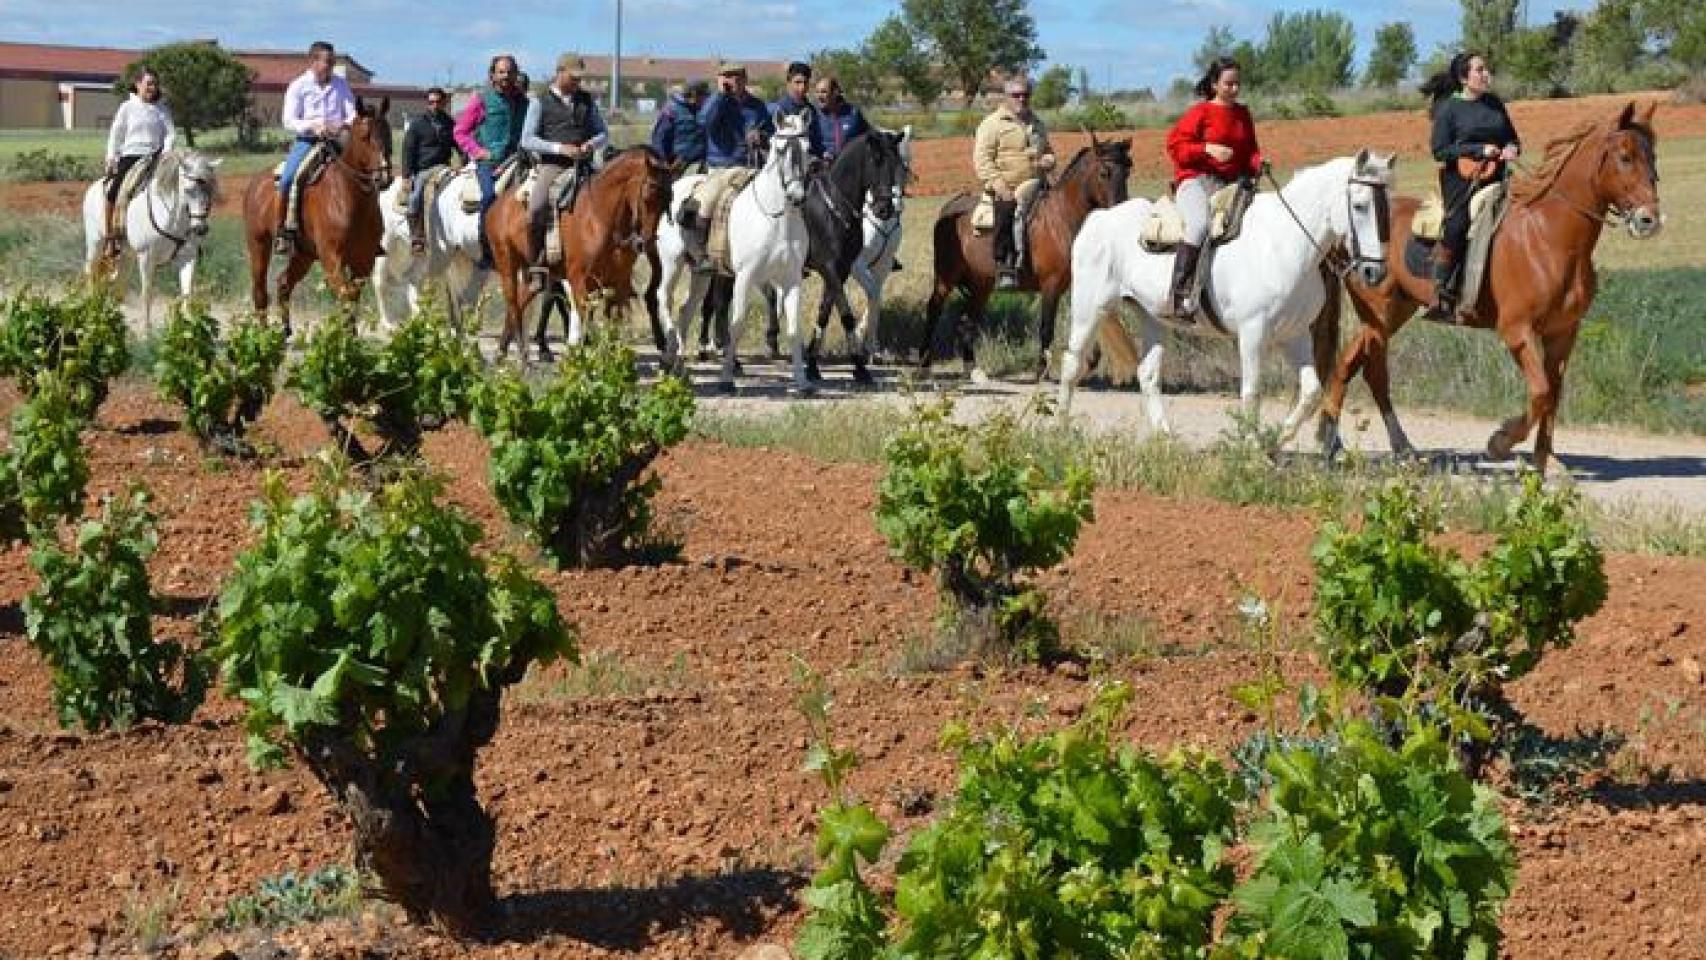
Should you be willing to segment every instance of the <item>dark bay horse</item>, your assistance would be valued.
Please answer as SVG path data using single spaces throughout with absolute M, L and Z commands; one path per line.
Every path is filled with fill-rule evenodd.
M 1045 184 L 1034 202 L 1027 231 L 1028 262 L 1019 275 L 1019 290 L 1042 293 L 1037 322 L 1039 345 L 1038 377 L 1046 374 L 1060 299 L 1071 286 L 1071 246 L 1078 231 L 1091 210 L 1113 207 L 1127 200 L 1131 140 L 1099 141 L 1092 134 L 1090 146 L 1080 150 L 1054 182 Z M 956 289 L 968 297 L 956 327 L 961 358 L 968 371 L 974 366 L 974 341 L 997 277 L 992 234 L 975 235 L 971 227 L 971 214 L 977 203 L 977 196 L 961 192 L 944 205 L 934 226 L 934 289 L 927 305 L 927 320 L 921 346 L 921 369 L 928 369 L 932 361 L 933 346 L 944 305 Z
M 650 146 L 635 146 L 620 152 L 583 183 L 571 209 L 557 212 L 562 256 L 560 263 L 550 268 L 546 292 L 554 291 L 559 281 L 566 281 L 576 321 L 587 322 L 594 295 L 610 307 L 622 312 L 633 295 L 631 277 L 634 263 L 653 242 L 659 220 L 666 214 L 671 195 L 671 168 Z M 498 356 L 505 356 L 513 342 L 525 357 L 523 313 L 539 295 L 526 286 L 525 273 L 530 263 L 526 207 L 507 194 L 487 212 L 487 224 L 494 264 L 506 302 L 505 323 L 498 343 Z M 539 359 L 549 362 L 552 358 L 544 333 L 554 300 L 548 298 L 540 309 L 535 338 Z M 579 329 L 570 329 L 568 339 L 571 345 L 579 340 Z
M 389 104 L 388 96 L 375 108 L 358 101 L 357 116 L 344 136 L 330 146 L 334 153 L 316 179 L 301 189 L 297 248 L 277 279 L 277 303 L 286 331 L 290 328 L 290 296 L 317 259 L 333 293 L 346 302 L 356 301 L 381 249 L 383 222 L 378 196 L 391 180 Z M 267 281 L 280 197 L 273 179 L 263 174 L 252 179 L 242 201 L 254 308 L 264 315 L 268 306 Z
M 1593 301 L 1598 283 L 1591 255 L 1611 217 L 1621 215 L 1634 238 L 1652 237 L 1661 227 L 1652 103 L 1642 105 L 1631 102 L 1608 122 L 1590 123 L 1547 145 L 1544 161 L 1532 177 L 1514 182 L 1510 207 L 1492 245 L 1487 272 L 1469 325 L 1496 330 L 1522 372 L 1530 395 L 1526 411 L 1505 421 L 1488 439 L 1487 455 L 1501 461 L 1537 427 L 1533 463 L 1542 472 L 1553 453 L 1553 432 L 1566 369 L 1582 319 Z M 1394 452 L 1414 452 L 1392 409 L 1387 361 L 1389 340 L 1432 296 L 1432 280 L 1409 271 L 1404 254 L 1419 201 L 1403 197 L 1393 203 L 1387 281 L 1370 288 L 1356 282 L 1346 285 L 1363 327 L 1330 374 L 1318 432 L 1323 450 L 1331 457 L 1342 448 L 1338 425 L 1348 381 L 1360 370 L 1385 421 Z

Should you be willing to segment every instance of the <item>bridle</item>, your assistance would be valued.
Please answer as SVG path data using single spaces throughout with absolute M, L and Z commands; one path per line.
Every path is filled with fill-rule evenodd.
M 332 163 L 344 169 L 354 180 L 361 191 L 365 193 L 373 193 L 381 190 L 392 181 L 392 166 L 390 158 L 374 139 L 371 129 L 367 137 L 379 156 L 379 163 L 371 169 L 362 169 L 355 166 L 346 159 L 343 146 L 334 137 L 325 140 L 333 154 Z
M 1363 249 L 1359 232 L 1356 228 L 1354 207 L 1349 188 L 1355 185 L 1370 186 L 1374 197 L 1377 237 L 1383 249 L 1389 243 L 1390 227 L 1390 187 L 1383 179 L 1356 173 L 1346 181 L 1345 205 L 1350 228 L 1347 232 L 1348 256 L 1340 256 L 1340 249 L 1324 250 L 1284 196 L 1283 190 L 1270 169 L 1264 172 L 1274 189 L 1275 196 L 1328 266 L 1339 279 L 1343 280 L 1356 268 L 1366 265 L 1386 265 L 1384 256 L 1370 256 Z
M 1589 205 L 1581 203 L 1562 189 L 1555 178 L 1541 190 L 1541 196 L 1550 194 L 1558 199 L 1570 210 L 1590 220 L 1614 229 L 1627 223 L 1628 213 L 1614 203 L 1606 203 L 1603 211 L 1596 211 Z M 1656 185 L 1659 179 L 1656 155 L 1651 139 L 1644 131 L 1634 128 L 1628 128 L 1630 132 L 1639 133 L 1639 141 L 1647 160 L 1652 179 L 1650 183 Z M 1609 148 L 1601 151 L 1595 170 L 1595 178 L 1611 154 Z M 1604 133 L 1603 138 L 1608 141 L 1613 137 L 1627 131 L 1619 129 Z M 1533 174 L 1532 167 L 1518 161 L 1525 173 Z
M 148 215 L 150 225 L 157 234 L 173 243 L 173 249 L 169 259 L 175 260 L 190 236 L 205 236 L 213 202 L 214 190 L 212 177 L 188 176 L 181 167 L 176 175 L 180 181 L 178 191 L 179 203 L 187 204 L 185 184 L 205 190 L 207 205 L 198 211 L 192 207 L 189 211 L 190 230 L 183 236 L 176 235 L 161 226 L 155 213 L 155 185 L 151 173 L 149 183 L 144 192 L 144 205 Z M 175 204 L 168 212 L 167 220 L 175 218 L 177 207 Z M 159 161 L 157 153 L 153 162 Z
M 764 209 L 756 191 L 753 195 L 754 203 L 763 215 L 772 220 L 783 218 L 789 207 L 797 207 L 802 204 L 809 192 L 810 180 L 804 170 L 805 165 L 801 159 L 804 152 L 803 135 L 778 135 L 771 140 L 772 159 L 778 168 L 784 199 L 783 204 L 773 213 Z M 789 197 L 791 189 L 799 186 L 799 200 Z

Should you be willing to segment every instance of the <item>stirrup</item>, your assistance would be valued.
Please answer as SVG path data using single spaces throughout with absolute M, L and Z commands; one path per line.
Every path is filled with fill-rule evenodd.
M 289 230 L 280 230 L 275 239 L 273 247 L 273 255 L 283 257 L 292 256 L 296 251 L 296 240 L 294 232 Z
M 1016 271 L 1011 268 L 1001 268 L 998 273 L 995 289 L 1000 290 L 1016 290 L 1019 285 Z
M 425 253 L 427 244 L 425 236 L 421 234 L 410 233 L 410 248 L 411 252 L 416 254 Z
M 540 265 L 530 265 L 526 271 L 528 284 L 531 291 L 536 294 L 544 293 L 549 283 L 550 275 L 548 268 Z

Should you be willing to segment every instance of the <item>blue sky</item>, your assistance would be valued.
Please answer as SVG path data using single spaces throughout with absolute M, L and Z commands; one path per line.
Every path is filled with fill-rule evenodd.
M 111 0 L 0 0 L 5 40 L 137 47 L 191 37 L 216 37 L 229 46 L 298 48 L 321 36 L 348 50 L 388 83 L 467 82 L 482 74 L 486 56 L 512 50 L 536 76 L 562 50 L 608 53 L 613 37 L 615 0 L 505 0 L 471 3 L 466 0 L 295 0 L 155 0 L 131 8 L 142 22 L 115 15 Z M 1311 3 L 1264 0 L 1030 0 L 1049 61 L 1087 68 L 1096 87 L 1166 86 L 1171 78 L 1190 71 L 1190 56 L 1211 24 L 1229 24 L 1240 37 L 1259 38 L 1272 12 L 1326 7 L 1347 13 L 1358 28 L 1360 57 L 1366 55 L 1374 29 L 1386 21 L 1410 20 L 1425 56 L 1438 44 L 1457 35 L 1458 0 L 1317 0 Z M 854 44 L 899 3 L 843 3 L 832 0 L 624 0 L 624 52 L 661 55 L 790 58 L 815 49 Z M 1556 8 L 1591 6 L 1588 0 L 1528 0 L 1530 23 L 1547 22 Z

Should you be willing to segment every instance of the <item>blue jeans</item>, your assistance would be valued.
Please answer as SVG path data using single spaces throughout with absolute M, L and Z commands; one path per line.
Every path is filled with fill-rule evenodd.
M 281 197 L 288 199 L 290 187 L 301 164 L 316 142 L 312 139 L 299 137 L 291 143 L 279 181 L 279 189 Z
M 478 232 L 482 257 L 485 263 L 490 264 L 492 257 L 486 229 L 486 213 L 496 200 L 495 185 L 495 172 L 498 164 L 489 160 L 482 160 L 475 163 L 475 173 L 481 194 L 478 223 Z
M 410 193 L 408 201 L 407 212 L 411 218 L 418 217 L 422 214 L 422 204 L 425 186 L 438 167 L 433 167 L 415 172 L 414 176 L 410 180 Z

